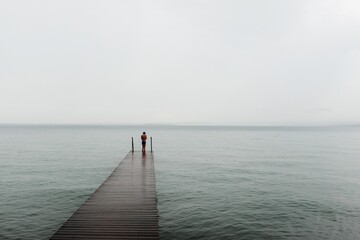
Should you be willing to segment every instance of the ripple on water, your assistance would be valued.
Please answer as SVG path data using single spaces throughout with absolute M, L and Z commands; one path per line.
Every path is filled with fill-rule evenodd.
M 338 239 L 347 240 L 360 239 L 360 211 L 358 201 L 360 197 L 360 139 L 359 128 L 343 129 L 291 128 L 184 127 L 148 127 L 147 131 L 155 138 L 155 160 L 161 240 L 180 239 L 307 239 Z M 141 132 L 137 127 L 14 127 L 1 129 L 0 140 L 0 239 L 48 239 L 101 183 L 128 152 L 129 138 Z

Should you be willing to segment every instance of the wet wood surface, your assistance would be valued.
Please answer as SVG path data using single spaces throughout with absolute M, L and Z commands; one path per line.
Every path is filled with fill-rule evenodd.
M 152 153 L 130 152 L 109 177 L 89 198 L 63 225 L 52 237 L 52 240 L 79 239 L 159 239 L 155 176 L 154 167 L 154 158 Z

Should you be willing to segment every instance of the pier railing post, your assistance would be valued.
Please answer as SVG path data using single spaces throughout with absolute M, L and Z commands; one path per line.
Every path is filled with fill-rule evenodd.
M 134 153 L 134 140 L 132 136 L 131 140 L 132 138 L 132 153 Z
M 150 142 L 151 148 L 151 152 L 153 152 L 152 139 L 152 137 L 150 137 Z

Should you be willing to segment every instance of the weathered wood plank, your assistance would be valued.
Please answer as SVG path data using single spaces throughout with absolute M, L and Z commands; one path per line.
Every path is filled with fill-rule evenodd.
M 157 207 L 154 164 L 153 153 L 130 152 L 108 178 L 62 226 L 50 239 L 54 240 L 83 239 L 159 239 Z

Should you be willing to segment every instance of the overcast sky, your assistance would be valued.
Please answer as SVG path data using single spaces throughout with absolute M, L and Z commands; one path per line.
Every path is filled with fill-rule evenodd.
M 249 125 L 360 123 L 360 0 L 246 0 L 122 0 L 61 0 L 56 1 L 42 0 L 0 0 L 0 123 L 59 123 L 122 124 L 216 124 Z

